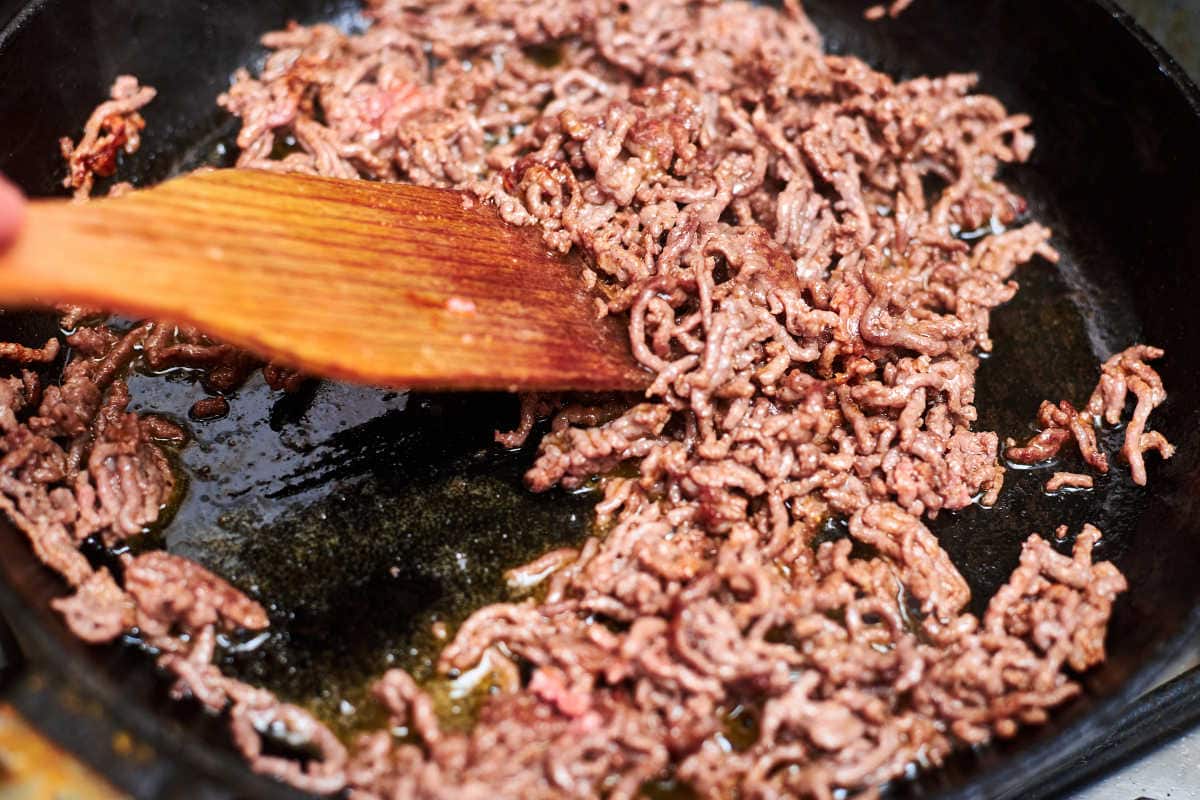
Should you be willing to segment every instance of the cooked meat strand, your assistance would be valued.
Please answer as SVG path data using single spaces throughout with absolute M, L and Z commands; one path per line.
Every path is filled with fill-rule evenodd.
M 914 2 L 914 0 L 894 0 L 889 5 L 878 4 L 868 7 L 864 13 L 864 18 L 874 21 L 887 17 L 896 18 Z
M 1044 400 L 1038 411 L 1037 420 L 1042 430 L 1021 447 L 1009 447 L 1005 454 L 1010 461 L 1026 464 L 1034 464 L 1054 458 L 1065 443 L 1073 439 L 1085 461 L 1092 467 L 1103 474 L 1108 471 L 1107 456 L 1100 450 L 1090 415 L 1078 412 L 1070 402 L 1063 400 L 1056 406 Z
M 1043 489 L 1048 493 L 1056 492 L 1065 488 L 1082 489 L 1092 489 L 1094 485 L 1094 480 L 1092 476 L 1078 473 L 1064 472 L 1055 472 L 1047 481 Z
M 156 96 L 155 88 L 140 85 L 135 77 L 124 74 L 115 80 L 111 89 L 111 99 L 97 107 L 86 123 L 82 137 L 77 144 L 67 137 L 60 139 L 61 152 L 68 165 L 68 173 L 62 182 L 65 187 L 74 188 L 76 198 L 85 198 L 90 195 L 96 176 L 107 177 L 115 173 L 119 153 L 133 154 L 139 149 L 141 132 L 146 124 L 139 111 Z M 68 310 L 68 317 L 74 318 L 74 314 Z
M 216 419 L 223 417 L 229 412 L 229 403 L 226 398 L 219 396 L 213 396 L 196 401 L 189 410 L 189 416 L 197 420 L 204 421 Z
M 1166 400 L 1166 393 L 1160 376 L 1146 361 L 1163 357 L 1161 349 L 1138 344 L 1126 349 L 1103 362 L 1098 383 L 1081 414 L 1065 399 L 1056 406 L 1046 401 L 1041 404 L 1037 418 L 1041 431 L 1022 446 L 1009 445 L 1004 453 L 1011 462 L 1033 465 L 1054 458 L 1067 441 L 1074 439 L 1085 462 L 1103 475 L 1109 468 L 1107 455 L 1100 451 L 1094 426 L 1101 424 L 1116 425 L 1121 421 L 1129 393 L 1135 397 L 1135 407 L 1126 429 L 1121 455 L 1129 465 L 1134 483 L 1144 486 L 1147 480 L 1144 457 L 1146 451 L 1155 449 L 1164 460 L 1173 457 L 1174 448 L 1161 433 L 1146 430 L 1149 414 Z
M 32 348 L 9 342 L 0 343 L 0 359 L 10 360 L 22 364 L 34 364 L 51 362 L 58 356 L 60 349 L 60 341 L 56 338 L 50 338 L 42 348 Z
M 1159 433 L 1145 430 L 1150 413 L 1166 400 L 1166 393 L 1161 379 L 1155 370 L 1144 362 L 1161 358 L 1164 354 L 1161 349 L 1142 345 L 1135 345 L 1109 358 L 1102 367 L 1100 380 L 1087 405 L 1088 411 L 1098 419 L 1102 416 L 1110 426 L 1119 421 L 1125 407 L 1128 394 L 1133 394 L 1136 402 L 1132 416 L 1127 426 L 1121 454 L 1130 467 L 1134 482 L 1145 486 L 1146 476 L 1143 452 L 1153 449 L 1164 459 L 1169 459 L 1174 453 L 1174 447 Z
M 104 643 L 112 641 L 136 623 L 134 604 L 119 587 L 106 568 L 101 568 L 88 577 L 71 596 L 52 600 L 51 607 L 63 614 L 66 624 L 76 636 L 89 643 Z

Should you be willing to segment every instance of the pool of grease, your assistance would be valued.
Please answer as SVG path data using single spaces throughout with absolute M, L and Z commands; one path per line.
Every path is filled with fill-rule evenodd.
M 258 374 L 232 398 L 229 416 L 209 422 L 187 422 L 195 438 L 177 457 L 187 477 L 187 489 L 161 537 L 170 551 L 192 558 L 232 581 L 266 606 L 273 622 L 269 634 L 225 642 L 221 658 L 224 670 L 310 708 L 344 734 L 379 722 L 365 695 L 369 683 L 390 666 L 404 667 L 421 680 L 434 679 L 436 654 L 446 642 L 433 635 L 435 621 L 452 630 L 473 609 L 507 597 L 502 572 L 553 547 L 580 542 L 589 529 L 591 493 L 528 493 L 520 479 L 533 457 L 532 447 L 511 451 L 493 444 L 492 431 L 515 423 L 518 405 L 510 396 L 479 394 L 430 395 L 383 391 L 322 381 L 291 397 L 270 391 Z M 184 373 L 155 377 L 138 373 L 130 381 L 136 407 L 142 410 L 186 410 L 204 391 Z M 430 685 L 450 723 L 469 719 L 476 697 L 445 680 Z

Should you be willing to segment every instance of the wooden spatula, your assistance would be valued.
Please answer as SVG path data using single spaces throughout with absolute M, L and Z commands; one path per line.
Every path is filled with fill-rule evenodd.
M 315 375 L 383 386 L 456 389 L 634 389 L 646 386 L 650 376 L 633 361 L 625 328 L 616 319 L 596 319 L 594 300 L 578 281 L 579 266 L 548 252 L 536 231 L 506 225 L 491 208 L 457 192 L 404 185 L 286 175 L 250 170 L 218 170 L 181 177 L 149 189 L 83 204 L 54 200 L 33 201 L 17 244 L 0 258 L 0 305 L 73 302 L 195 326 L 218 338 Z

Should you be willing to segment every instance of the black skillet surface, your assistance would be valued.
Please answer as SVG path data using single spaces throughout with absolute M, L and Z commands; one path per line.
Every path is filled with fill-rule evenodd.
M 1164 54 L 1109 4 L 1080 0 L 919 1 L 898 20 L 867 25 L 856 2 L 811 0 L 805 4 L 835 51 L 855 53 L 896 76 L 978 70 L 983 90 L 1034 116 L 1039 145 L 1032 162 L 1007 176 L 1030 198 L 1034 216 L 1052 226 L 1065 259 L 1057 269 L 1038 262 L 1021 269 L 1022 293 L 994 317 L 996 351 L 980 372 L 981 425 L 1015 437 L 1025 435 L 1041 398 L 1084 400 L 1094 380 L 1096 359 L 1137 340 L 1158 344 L 1169 351 L 1161 369 L 1172 398 L 1156 416 L 1158 425 L 1180 448 L 1172 463 L 1151 465 L 1151 490 L 1132 488 L 1122 470 L 1100 482 L 1096 492 L 1047 498 L 1038 490 L 1045 473 L 1012 470 L 999 507 L 943 516 L 934 530 L 971 582 L 979 608 L 1012 569 L 1027 533 L 1092 520 L 1107 534 L 1100 554 L 1119 563 L 1134 587 L 1118 606 L 1109 632 L 1110 660 L 1083 679 L 1088 692 L 1045 726 L 1008 743 L 960 755 L 944 769 L 893 789 L 893 797 L 1036 797 L 1047 776 L 1101 736 L 1120 709 L 1143 690 L 1182 641 L 1200 628 L 1200 544 L 1197 540 L 1200 440 L 1194 422 L 1200 395 L 1200 333 L 1191 326 L 1191 298 L 1200 297 L 1200 201 L 1193 190 L 1200 171 L 1200 97 Z M 163 538 L 168 547 L 216 568 L 270 606 L 275 634 L 227 652 L 226 667 L 310 704 L 348 729 L 365 713 L 356 693 L 366 676 L 392 662 L 423 670 L 422 631 L 435 616 L 453 621 L 472 605 L 497 596 L 499 571 L 546 547 L 585 534 L 588 496 L 529 496 L 518 482 L 529 453 L 505 453 L 489 445 L 489 430 L 512 421 L 514 403 L 498 396 L 417 396 L 330 385 L 284 400 L 255 381 L 239 392 L 225 420 L 190 424 L 197 440 L 179 455 L 190 486 Z M 203 163 L 227 163 L 232 126 L 212 102 L 233 69 L 261 57 L 255 36 L 292 18 L 358 25 L 351 3 L 328 0 L 193 1 L 117 0 L 103 4 L 40 0 L 26 6 L 0 35 L 0 168 L 34 194 L 59 193 L 56 137 L 76 131 L 116 74 L 132 71 L 161 92 L 145 114 L 149 126 L 142 151 L 122 167 L 121 176 L 145 184 Z M 64 590 L 10 526 L 0 524 L 0 609 L 12 623 L 32 666 L 72 685 L 73 707 L 29 677 L 8 682 L 9 695 L 40 724 L 138 796 L 295 797 L 295 793 L 249 773 L 231 751 L 221 722 L 166 699 L 165 684 L 135 647 L 87 648 L 72 640 L 45 603 Z M 136 402 L 181 417 L 204 390 L 180 376 L 133 378 Z M 0 315 L 0 337 L 36 341 L 55 327 L 46 315 Z M 129 730 L 146 748 L 119 747 L 118 730 Z

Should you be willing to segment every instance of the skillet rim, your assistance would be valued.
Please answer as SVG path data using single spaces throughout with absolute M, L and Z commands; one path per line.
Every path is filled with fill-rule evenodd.
M 158 788 L 180 789 L 176 778 L 189 777 L 187 767 L 218 783 L 220 797 L 248 791 L 250 796 L 295 799 L 311 796 L 254 772 L 234 752 L 220 750 L 190 734 L 178 720 L 169 718 L 140 703 L 129 703 L 118 681 L 96 667 L 86 653 L 91 647 L 73 638 L 49 607 L 31 608 L 13 584 L 10 564 L 0 558 L 0 621 L 6 621 L 18 638 L 26 664 L 0 688 L 0 698 L 29 691 L 27 679 L 32 671 L 47 673 L 98 701 L 115 731 L 126 728 L 172 759 Z M 1043 797 L 1055 787 L 1029 788 L 1056 771 L 1070 767 L 1132 703 L 1151 688 L 1171 661 L 1200 635 L 1200 604 L 1199 600 L 1181 621 L 1176 633 L 1164 641 L 1108 696 L 1094 698 L 1092 706 L 1053 735 L 1030 743 L 1016 753 L 999 755 L 994 765 L 978 769 L 961 786 L 932 790 L 936 800 L 965 800 L 975 798 Z M 1114 0 L 1066 0 L 1081 3 L 1115 23 L 1150 55 L 1160 70 L 1186 102 L 1193 116 L 1200 119 L 1200 87 L 1160 43 Z M 18 4 L 10 17 L 0 20 L 0 45 L 23 28 L 51 0 L 31 0 Z M 114 781 L 111 762 L 102 762 L 98 752 L 82 752 L 77 742 L 56 741 Z M 27 538 L 6 519 L 0 519 L 5 534 L 21 540 L 28 549 Z M 76 712 L 51 703 L 50 714 L 68 715 Z M 212 797 L 204 788 L 196 787 L 204 797 Z M 44 722 L 28 719 L 37 728 Z

